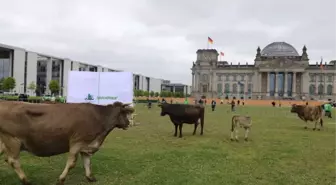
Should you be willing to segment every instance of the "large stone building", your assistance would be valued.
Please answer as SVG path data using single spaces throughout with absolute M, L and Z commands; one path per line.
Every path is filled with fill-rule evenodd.
M 0 43 L 0 79 L 8 77 L 13 77 L 16 81 L 16 85 L 12 92 L 19 93 L 26 93 L 39 95 L 51 93 L 48 87 L 51 80 L 58 80 L 60 88 L 60 94 L 66 96 L 67 92 L 68 76 L 68 71 L 80 71 L 103 72 L 116 72 L 121 71 L 97 65 L 76 61 L 66 58 L 53 56 L 26 50 L 27 49 L 6 45 Z M 146 76 L 139 74 L 133 74 L 134 79 L 133 84 L 134 89 L 138 90 L 160 92 L 162 91 L 162 85 L 165 80 Z M 36 85 L 36 90 L 30 90 L 29 87 L 32 83 Z M 0 95 L 2 92 L 0 88 Z
M 242 63 L 235 65 L 226 61 L 218 61 L 218 52 L 214 49 L 201 49 L 197 51 L 197 59 L 191 68 L 192 72 L 192 95 L 195 97 L 205 96 L 211 98 L 242 98 L 280 99 L 284 98 L 307 99 L 335 99 L 336 93 L 336 61 L 326 62 L 316 62 L 316 64 L 309 64 L 309 60 L 306 46 L 303 47 L 301 56 L 293 46 L 285 42 L 274 42 L 266 46 L 262 51 L 258 46 L 254 64 Z

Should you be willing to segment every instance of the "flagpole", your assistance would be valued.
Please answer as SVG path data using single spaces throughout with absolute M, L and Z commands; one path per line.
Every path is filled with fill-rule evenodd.
M 323 58 L 321 57 L 320 67 L 321 75 L 321 80 L 322 80 L 324 80 L 323 71 L 322 72 L 323 66 Z M 322 89 L 322 93 L 320 95 L 320 100 L 322 97 L 323 92 L 324 94 L 324 89 Z M 320 80 L 320 82 L 319 86 L 323 84 L 322 83 Z M 317 92 L 319 91 L 318 89 Z
M 321 58 L 322 63 L 321 67 L 322 65 L 322 72 L 324 85 L 323 86 L 323 97 L 324 97 L 326 92 L 325 91 L 326 88 L 325 87 L 326 84 L 325 83 L 326 80 L 325 77 L 324 69 L 325 65 L 323 68 L 323 58 Z

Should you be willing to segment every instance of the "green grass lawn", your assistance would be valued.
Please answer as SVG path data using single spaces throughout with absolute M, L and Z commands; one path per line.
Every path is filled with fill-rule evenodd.
M 313 123 L 308 130 L 303 130 L 304 122 L 289 112 L 289 108 L 257 107 L 238 107 L 236 114 L 247 114 L 252 116 L 253 124 L 250 134 L 250 142 L 243 142 L 244 130 L 239 131 L 241 142 L 230 142 L 230 127 L 232 114 L 227 105 L 218 106 L 216 112 L 211 112 L 208 106 L 206 111 L 204 136 L 199 136 L 200 128 L 198 128 L 197 135 L 192 135 L 193 125 L 184 125 L 182 138 L 173 137 L 173 125 L 170 121 L 168 116 L 161 117 L 159 108 L 155 106 L 150 111 L 142 105 L 138 105 L 136 110 L 138 115 L 137 120 L 141 124 L 126 131 L 118 130 L 111 132 L 100 150 L 92 157 L 93 171 L 98 181 L 94 185 L 204 185 L 236 185 L 248 184 L 269 185 L 324 185 L 335 184 L 335 121 L 324 117 L 325 129 L 322 131 L 312 131 Z M 39 158 L 22 152 L 21 163 L 30 181 L 35 185 L 49 185 L 54 184 L 65 167 L 66 155 L 62 155 L 49 158 Z M 18 178 L 14 171 L 8 167 L 6 163 L 0 160 L 0 185 L 8 185 L 20 184 Z M 66 181 L 67 185 L 91 184 L 86 182 L 80 158 L 76 166 L 70 173 Z

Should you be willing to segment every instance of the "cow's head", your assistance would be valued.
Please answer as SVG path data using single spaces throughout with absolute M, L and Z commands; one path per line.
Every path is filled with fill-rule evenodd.
M 290 111 L 292 113 L 297 113 L 298 107 L 296 104 L 292 104 L 292 107 Z
M 134 108 L 131 107 L 130 104 L 124 104 L 120 102 L 116 102 L 112 105 L 113 107 L 113 111 L 115 111 L 112 115 L 111 119 L 114 121 L 116 127 L 119 128 L 126 130 L 129 126 L 130 122 L 129 119 L 129 115 L 133 113 L 134 112 Z
M 157 105 L 161 108 L 161 113 L 160 114 L 161 116 L 165 116 L 167 113 L 165 111 L 165 104 L 167 103 L 162 103 Z

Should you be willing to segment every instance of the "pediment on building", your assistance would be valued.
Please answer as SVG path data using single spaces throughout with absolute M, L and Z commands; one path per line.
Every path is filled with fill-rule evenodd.
M 258 66 L 259 68 L 268 69 L 295 69 L 306 68 L 307 64 L 303 61 L 294 61 L 289 59 L 283 58 L 277 58 L 279 59 L 275 59 L 266 61 L 262 61 Z

